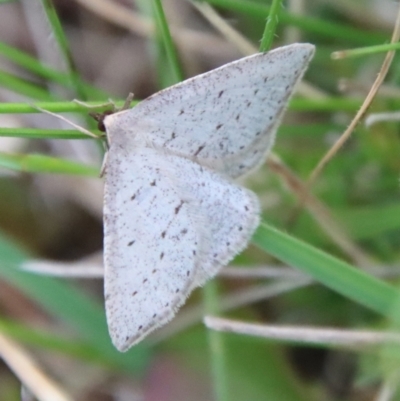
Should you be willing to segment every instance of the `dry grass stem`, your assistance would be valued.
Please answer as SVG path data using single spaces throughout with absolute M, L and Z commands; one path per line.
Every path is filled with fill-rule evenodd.
M 73 401 L 72 397 L 40 369 L 28 353 L 16 343 L 1 333 L 0 334 L 0 355 L 3 360 L 19 379 L 24 387 L 25 386 L 39 401 Z
M 391 343 L 398 345 L 400 344 L 400 334 L 372 331 L 350 330 L 342 330 L 334 328 L 322 328 L 299 326 L 281 326 L 254 324 L 211 316 L 207 316 L 204 320 L 207 327 L 214 330 L 267 338 L 290 342 L 327 345 L 338 347 L 343 347 L 360 348 L 360 347 L 381 345 Z

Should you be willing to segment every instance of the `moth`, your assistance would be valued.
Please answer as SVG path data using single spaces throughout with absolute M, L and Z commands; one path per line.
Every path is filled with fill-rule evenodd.
M 202 285 L 246 247 L 259 223 L 260 207 L 256 194 L 235 183 L 235 179 L 250 172 L 264 162 L 274 142 L 276 131 L 294 88 L 303 75 L 314 52 L 314 46 L 310 44 L 293 44 L 270 51 L 246 57 L 158 92 L 133 108 L 105 116 L 104 123 L 109 145 L 105 171 L 104 224 L 105 303 L 108 326 L 112 342 L 118 350 L 125 351 L 159 327 L 171 320 L 193 289 Z

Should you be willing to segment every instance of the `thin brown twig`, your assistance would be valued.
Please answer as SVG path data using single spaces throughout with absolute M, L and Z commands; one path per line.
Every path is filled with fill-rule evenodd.
M 367 111 L 387 74 L 393 59 L 395 51 L 389 51 L 386 55 L 376 79 L 372 86 L 361 107 L 348 127 L 335 144 L 334 144 L 320 161 L 312 172 L 308 180 L 308 186 L 311 187 L 327 164 L 339 150 L 349 138 L 353 131 Z M 398 42 L 400 37 L 400 5 L 399 7 L 395 27 L 392 36 L 391 43 Z
M 298 198 L 306 207 L 319 225 L 327 234 L 340 248 L 344 252 L 356 263 L 361 266 L 370 266 L 374 264 L 373 259 L 357 246 L 351 239 L 330 213 L 328 209 L 316 198 L 311 193 L 307 185 L 300 180 L 292 171 L 283 164 L 281 160 L 274 155 L 269 157 L 267 162 L 270 169 L 283 178 L 290 190 L 296 194 Z

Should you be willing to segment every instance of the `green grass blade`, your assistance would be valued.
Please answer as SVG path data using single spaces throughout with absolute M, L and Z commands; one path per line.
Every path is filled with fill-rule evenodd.
M 277 27 L 278 25 L 280 13 L 282 6 L 282 0 L 273 0 L 265 26 L 264 32 L 262 38 L 259 49 L 260 52 L 265 52 L 271 49 Z
M 17 65 L 44 79 L 57 83 L 66 87 L 70 87 L 70 77 L 66 74 L 53 69 L 44 65 L 35 58 L 26 53 L 21 50 L 8 45 L 5 43 L 0 41 L 0 54 Z M 80 84 L 89 95 L 91 99 L 107 99 L 108 95 L 104 91 L 84 82 L 78 77 Z
M 346 224 L 352 237 L 358 239 L 370 239 L 375 238 L 381 234 L 400 229 L 400 203 L 396 203 L 392 204 L 382 205 L 378 207 L 368 207 L 339 211 L 336 213 L 340 219 L 342 221 Z
M 38 173 L 61 174 L 68 174 L 95 177 L 99 175 L 99 168 L 85 165 L 81 163 L 71 161 L 59 158 L 36 154 L 8 154 L 0 151 L 0 166 L 11 169 L 23 172 Z
M 332 97 L 324 99 L 311 99 L 295 98 L 290 101 L 289 108 L 290 110 L 299 111 L 324 111 L 328 112 L 335 111 L 346 111 L 353 112 L 358 110 L 362 102 L 361 100 L 355 99 L 345 99 L 337 97 Z M 36 106 L 55 113 L 70 112 L 88 112 L 88 108 L 84 106 L 70 101 L 62 102 L 48 102 L 44 101 L 35 103 Z M 41 111 L 27 103 L 2 103 L 0 106 L 0 114 L 29 113 L 38 113 Z M 99 102 L 88 102 L 87 105 L 92 108 L 93 107 L 99 106 Z M 119 107 L 123 105 L 125 101 L 118 101 L 114 103 Z M 400 109 L 400 101 L 393 100 L 394 106 L 398 105 Z M 140 102 L 132 102 L 133 106 Z
M 91 110 L 92 108 L 101 109 L 109 109 L 110 107 L 98 102 L 88 102 L 83 105 L 79 104 L 75 102 L 67 101 L 63 101 L 57 102 L 45 101 L 44 98 L 42 102 L 35 102 L 34 106 L 27 103 L 0 103 L 0 114 L 5 113 L 3 114 L 36 113 L 43 113 L 37 107 L 47 110 L 54 113 L 71 112 L 83 112 L 88 113 L 89 111 L 88 106 Z M 115 104 L 118 108 L 124 104 L 125 100 L 123 101 L 116 101 Z M 132 102 L 133 106 L 139 102 Z
M 173 73 L 173 79 L 174 83 L 181 82 L 184 78 L 183 72 L 180 64 L 178 56 L 168 25 L 162 5 L 161 0 L 152 0 L 153 9 L 156 23 L 157 31 L 163 42 L 171 70 Z
M 255 243 L 265 251 L 291 266 L 298 268 L 329 288 L 352 300 L 385 316 L 391 317 L 391 309 L 395 303 L 399 294 L 397 289 L 382 281 L 377 279 L 326 253 L 280 231 L 262 222 L 253 239 Z M 396 320 L 400 321 L 400 315 Z
M 330 98 L 318 99 L 308 99 L 294 98 L 290 101 L 289 106 L 290 110 L 306 112 L 307 111 L 324 111 L 328 112 L 335 111 L 344 111 L 353 112 L 358 110 L 362 104 L 362 100 L 354 99 L 346 99 L 338 97 L 328 97 Z
M 82 360 L 100 363 L 107 365 L 110 361 L 97 352 L 96 348 L 92 347 L 90 343 L 86 343 L 82 341 L 73 340 L 64 338 L 60 338 L 58 334 L 57 335 L 41 330 L 35 329 L 35 330 L 18 323 L 5 319 L 0 319 L 0 329 L 2 332 L 11 336 L 16 340 L 28 345 L 42 348 L 48 351 L 55 351 L 60 352 L 70 357 L 76 357 Z
M 76 130 L 50 129 L 26 128 L 6 128 L 0 127 L 0 137 L 13 137 L 35 139 L 93 139 L 93 138 L 80 132 Z M 101 138 L 101 133 L 99 133 L 99 138 Z
M 368 46 L 360 48 L 354 49 L 343 50 L 335 52 L 331 55 L 332 59 L 336 59 L 349 58 L 365 56 L 373 54 L 391 51 L 395 51 L 400 49 L 400 43 L 396 42 L 397 43 L 390 43 L 373 46 Z
M 62 55 L 67 68 L 70 81 L 75 91 L 77 96 L 82 100 L 86 100 L 87 96 L 84 87 L 83 87 L 79 78 L 79 74 L 75 66 L 68 41 L 65 34 L 53 4 L 52 4 L 51 0 L 41 0 L 44 10 L 47 16 L 49 22 L 55 39 L 59 47 L 59 49 Z
M 49 101 L 54 98 L 48 93 L 48 91 L 41 87 L 3 71 L 0 71 L 0 86 L 8 89 L 21 95 L 23 95 L 36 100 L 45 101 Z
M 229 387 L 228 384 L 227 379 L 226 352 L 223 333 L 212 330 L 207 330 L 207 336 L 210 355 L 214 389 L 215 400 L 220 401 L 229 401 L 228 392 Z M 211 282 L 207 283 L 203 290 L 203 296 L 205 308 L 205 312 L 209 315 L 218 315 L 218 289 L 216 280 Z

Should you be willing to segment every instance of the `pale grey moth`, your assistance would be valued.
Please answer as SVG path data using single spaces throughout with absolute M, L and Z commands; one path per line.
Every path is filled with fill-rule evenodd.
M 104 120 L 109 146 L 105 170 L 104 225 L 105 299 L 108 327 L 113 342 L 118 350 L 124 351 L 141 340 L 151 332 L 171 320 L 193 289 L 202 285 L 246 247 L 259 222 L 260 207 L 256 195 L 232 181 L 263 163 L 274 141 L 276 130 L 296 83 L 301 79 L 314 52 L 314 46 L 309 44 L 294 44 L 246 57 L 158 92 L 131 109 L 106 116 Z

